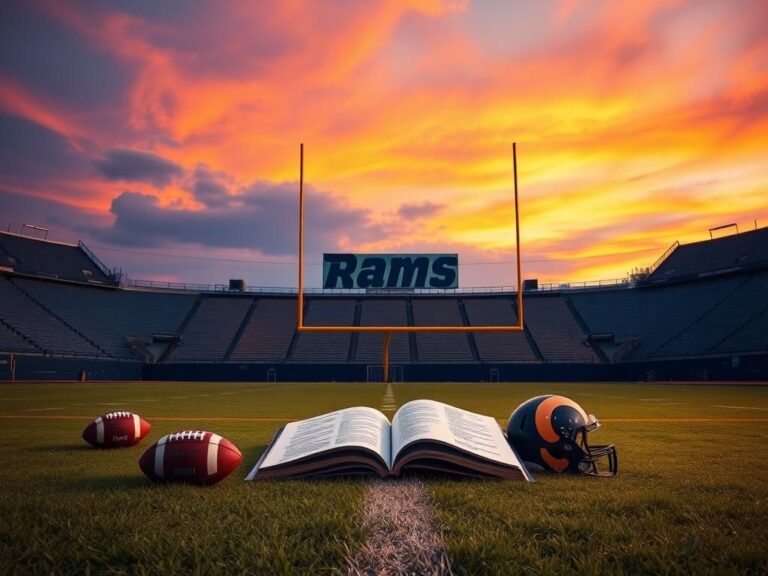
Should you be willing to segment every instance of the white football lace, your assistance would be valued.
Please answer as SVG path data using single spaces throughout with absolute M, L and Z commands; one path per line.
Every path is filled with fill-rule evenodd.
M 168 442 L 180 441 L 187 440 L 192 440 L 203 441 L 205 435 L 205 431 L 199 431 L 187 430 L 171 434 L 168 438 Z
M 105 419 L 109 419 L 126 418 L 131 416 L 131 413 L 127 411 L 117 411 L 105 415 L 104 417 Z

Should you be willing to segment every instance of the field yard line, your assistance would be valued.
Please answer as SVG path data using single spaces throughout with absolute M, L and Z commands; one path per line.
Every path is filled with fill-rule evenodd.
M 749 406 L 743 406 L 723 405 L 709 405 L 713 407 L 733 409 L 754 410 L 763 411 L 768 411 L 768 408 L 763 407 Z
M 641 417 L 639 418 L 600 418 L 600 422 L 604 423 L 608 422 L 613 423 L 739 423 L 762 422 L 768 422 L 768 418 L 753 417 L 749 418 L 716 417 L 708 418 L 649 418 Z M 496 419 L 501 424 L 506 425 L 506 420 Z
M 373 480 L 366 496 L 360 521 L 362 530 L 368 533 L 368 538 L 354 554 L 347 550 L 347 574 L 353 576 L 376 574 L 404 575 L 409 574 L 430 574 L 435 575 L 452 574 L 450 562 L 431 510 L 431 500 L 422 480 L 411 478 L 404 480 Z
M 257 418 L 235 417 L 202 417 L 198 416 L 192 417 L 153 417 L 149 418 L 154 421 L 189 421 L 202 422 L 206 421 L 221 422 L 287 422 L 291 422 L 301 419 L 296 417 L 276 418 Z M 62 420 L 88 420 L 93 419 L 93 415 L 43 415 L 21 414 L 0 414 L 0 419 L 39 419 Z
M 44 408 L 30 408 L 24 410 L 26 411 L 50 411 L 63 410 L 66 408 L 64 407 L 48 407 Z
M 727 423 L 750 422 L 768 422 L 768 418 L 732 418 L 728 417 L 724 418 L 713 417 L 711 418 L 618 418 L 600 419 L 600 422 L 624 422 L 628 423 L 637 422 L 662 423 Z

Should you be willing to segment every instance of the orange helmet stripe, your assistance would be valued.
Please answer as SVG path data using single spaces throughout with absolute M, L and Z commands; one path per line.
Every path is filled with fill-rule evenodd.
M 540 436 L 549 443 L 556 443 L 560 437 L 552 425 L 551 421 L 552 413 L 557 407 L 564 405 L 569 406 L 577 410 L 583 416 L 585 423 L 589 419 L 583 408 L 573 401 L 563 396 L 551 396 L 542 401 L 538 406 L 535 413 L 535 420 L 536 428 Z
M 545 448 L 540 448 L 540 454 L 542 459 L 549 467 L 558 472 L 562 472 L 566 470 L 570 462 L 565 458 L 559 459 L 551 455 L 549 451 Z

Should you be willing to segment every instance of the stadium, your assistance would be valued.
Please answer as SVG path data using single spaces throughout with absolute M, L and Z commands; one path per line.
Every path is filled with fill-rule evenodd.
M 381 334 L 298 333 L 296 289 L 248 289 L 241 280 L 215 286 L 156 285 L 138 280 L 124 286 L 84 244 L 68 245 L 0 232 L 2 263 L 2 332 L 0 340 L 4 379 L 9 379 L 12 354 L 16 379 L 179 380 L 274 381 L 382 381 Z M 764 228 L 716 239 L 674 246 L 649 267 L 647 276 L 618 283 L 544 286 L 527 282 L 525 329 L 519 333 L 394 334 L 391 345 L 392 378 L 401 381 L 753 381 L 768 380 L 768 229 Z M 308 324 L 350 326 L 491 325 L 517 322 L 515 293 L 450 290 L 316 290 L 308 292 L 303 309 Z
M 162 575 L 614 575 L 768 575 L 768 256 L 766 135 L 768 131 L 768 4 L 765 0 L 624 2 L 469 0 L 295 0 L 272 2 L 196 0 L 5 0 L 0 12 L 0 575 L 57 574 Z
M 73 245 L 3 233 L 0 313 L 3 380 L 0 428 L 5 439 L 3 485 L 0 567 L 4 573 L 218 573 L 479 574 L 588 572 L 593 573 L 764 573 L 767 565 L 764 542 L 767 515 L 764 459 L 755 459 L 765 438 L 765 381 L 768 374 L 768 228 L 672 247 L 641 277 L 613 285 L 526 285 L 524 331 L 509 333 L 399 333 L 391 336 L 389 383 L 382 382 L 380 333 L 297 333 L 297 290 L 258 290 L 237 281 L 217 286 L 154 285 L 114 275 L 83 243 Z M 268 449 L 276 427 L 350 406 L 375 406 L 389 418 L 410 401 L 426 397 L 493 417 L 503 427 L 513 408 L 528 398 L 545 393 L 565 395 L 599 413 L 604 429 L 599 435 L 617 445 L 621 473 L 607 480 L 536 472 L 536 484 L 462 480 L 430 474 L 383 482 L 354 476 L 335 480 L 261 480 L 255 488 L 242 478 Z M 216 488 L 151 483 L 137 469 L 143 445 L 106 451 L 85 447 L 77 435 L 90 418 L 112 409 L 133 411 L 152 423 L 150 441 L 180 428 L 216 430 L 237 444 L 244 464 Z M 492 325 L 516 322 L 516 292 L 445 291 L 307 291 L 304 309 L 307 325 Z

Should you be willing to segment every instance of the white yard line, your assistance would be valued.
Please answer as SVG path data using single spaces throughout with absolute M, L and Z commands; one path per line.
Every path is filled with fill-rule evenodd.
M 712 407 L 732 409 L 745 410 L 749 410 L 768 411 L 768 408 L 764 407 L 748 406 L 743 406 L 721 405 L 709 405 Z
M 372 480 L 366 495 L 360 520 L 362 530 L 368 533 L 367 539 L 354 554 L 347 550 L 347 574 L 351 576 L 374 575 L 439 575 L 452 574 L 449 560 L 431 510 L 431 500 L 423 482 L 418 479 L 413 478 L 405 480 Z M 397 404 L 391 383 L 387 383 L 382 403 L 383 410 L 396 411 Z
M 32 408 L 26 409 L 23 411 L 50 411 L 63 410 L 66 408 L 64 407 L 48 407 L 44 408 Z
M 667 398 L 643 398 L 636 400 L 639 402 L 659 402 L 666 401 L 669 399 Z
M 367 539 L 354 555 L 348 554 L 347 574 L 351 576 L 372 575 L 403 575 L 420 574 L 439 575 L 452 574 L 450 562 L 431 510 L 431 500 L 424 484 L 421 480 L 411 478 L 406 480 L 376 480 L 372 482 L 365 499 L 361 520 L 361 528 L 368 533 Z

